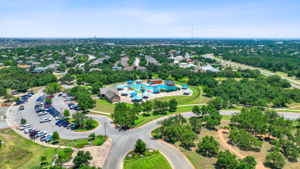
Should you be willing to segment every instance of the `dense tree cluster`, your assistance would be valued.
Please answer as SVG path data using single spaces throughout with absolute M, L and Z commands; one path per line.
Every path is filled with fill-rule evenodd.
M 285 119 L 281 116 L 278 115 L 275 111 L 269 110 L 264 111 L 259 108 L 254 107 L 252 108 L 245 108 L 238 114 L 234 115 L 231 119 L 231 126 L 232 128 L 229 137 L 232 143 L 237 145 L 241 148 L 247 150 L 253 150 L 258 149 L 261 145 L 261 141 L 254 137 L 263 138 L 268 138 L 272 141 L 269 142 L 274 145 L 273 152 L 269 153 L 266 157 L 266 163 L 268 166 L 272 166 L 272 168 L 280 168 L 284 165 L 284 161 L 279 153 L 280 153 L 290 161 L 293 162 L 297 162 L 297 160 L 300 156 L 300 148 L 299 141 L 300 135 L 298 129 L 294 133 L 295 127 L 292 120 Z M 278 161 L 275 160 L 278 159 Z
M 0 69 L 0 92 L 1 96 L 6 94 L 6 89 L 12 89 L 17 91 L 24 92 L 28 90 L 28 88 L 39 86 L 43 86 L 57 81 L 56 77 L 54 75 L 46 73 L 38 74 L 31 73 L 22 68 L 14 67 L 10 67 L 8 68 Z
M 90 90 L 88 88 L 81 86 L 76 86 L 69 90 L 68 93 L 73 96 L 74 96 L 78 103 L 81 109 L 84 111 L 94 107 L 96 103 L 95 100 L 92 99 Z
M 189 148 L 194 146 L 194 142 L 197 137 L 196 133 L 194 133 L 191 127 L 187 122 L 187 121 L 184 117 L 180 115 L 175 115 L 177 116 L 171 117 L 161 122 L 161 127 L 158 128 L 153 131 L 155 137 L 161 138 L 171 143 L 174 143 L 179 142 L 182 147 L 189 149 Z
M 220 152 L 217 157 L 217 161 L 215 165 L 216 167 L 216 169 L 255 169 L 256 163 L 256 162 L 253 156 L 248 156 L 243 159 L 239 160 L 236 159 L 236 156 L 231 153 L 227 150 L 223 152 Z
M 289 88 L 290 86 L 289 82 L 280 78 L 279 76 L 275 76 L 265 77 L 261 76 L 252 80 L 244 79 L 240 81 L 234 80 L 235 79 L 230 79 L 222 81 L 222 83 L 215 87 L 209 87 L 204 90 L 208 96 L 217 96 L 219 100 L 217 100 L 214 104 L 220 108 L 228 107 L 241 104 L 243 105 L 258 106 L 264 107 L 270 105 L 270 104 L 275 107 L 286 107 L 288 103 L 293 102 L 299 102 L 299 96 L 294 93 L 300 94 L 300 89 L 294 89 L 292 90 L 283 88 Z

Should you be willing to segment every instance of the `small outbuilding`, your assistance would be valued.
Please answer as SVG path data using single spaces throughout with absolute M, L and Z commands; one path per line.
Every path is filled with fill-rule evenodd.
M 162 84 L 162 79 L 151 79 L 146 82 L 152 85 L 157 84 Z

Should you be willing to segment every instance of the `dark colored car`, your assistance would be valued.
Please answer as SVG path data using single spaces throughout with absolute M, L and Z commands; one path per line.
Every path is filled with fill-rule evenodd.
M 24 105 L 20 105 L 22 106 L 19 106 L 18 110 L 24 110 Z
M 59 120 L 54 123 L 57 125 L 58 125 L 64 122 L 64 120 Z
M 33 130 L 29 133 L 30 138 L 34 138 L 34 137 L 38 132 L 39 131 Z
M 64 122 L 62 126 L 65 127 L 66 127 L 71 123 L 67 122 Z

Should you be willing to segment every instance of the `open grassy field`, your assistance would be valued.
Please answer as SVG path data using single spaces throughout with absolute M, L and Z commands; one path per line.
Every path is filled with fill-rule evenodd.
M 124 169 L 171 169 L 171 167 L 167 160 L 166 160 L 164 156 L 159 153 L 152 156 L 143 158 L 127 160 L 124 160 Z
M 0 139 L 4 142 L 5 142 L 0 149 L 0 168 L 7 169 L 26 169 L 35 168 L 39 166 L 40 162 L 40 157 L 42 156 L 46 156 L 47 160 L 51 160 L 53 156 L 55 151 L 54 148 L 45 147 L 28 140 L 25 139 L 9 129 L 2 129 L 4 130 L 0 130 Z
M 108 100 L 102 99 L 96 99 L 96 105 L 92 110 L 98 111 L 102 112 L 111 113 L 114 111 L 115 105 L 116 104 L 112 104 L 107 101 Z

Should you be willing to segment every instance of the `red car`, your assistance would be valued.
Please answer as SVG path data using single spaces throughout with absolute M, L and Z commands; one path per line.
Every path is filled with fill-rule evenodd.
M 53 99 L 55 97 L 52 95 L 47 96 L 48 98 Z

